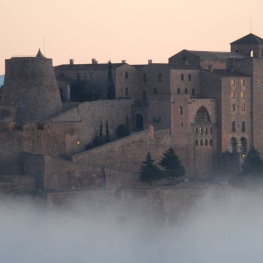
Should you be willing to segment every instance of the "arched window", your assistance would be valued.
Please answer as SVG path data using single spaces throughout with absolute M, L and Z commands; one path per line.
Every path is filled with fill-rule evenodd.
M 249 56 L 252 57 L 253 57 L 253 50 L 250 50 L 249 52 Z
M 207 109 L 203 106 L 199 108 L 195 116 L 195 122 L 200 122 L 205 123 L 203 122 L 208 123 L 206 122 L 210 123 L 211 121 L 210 116 L 207 110 Z
M 188 89 L 185 89 L 185 94 L 188 94 Z
M 200 142 L 200 146 L 203 146 L 203 140 L 201 138 Z
M 196 146 L 198 146 L 198 140 L 196 140 Z
M 213 130 L 211 126 L 210 128 L 210 134 L 214 133 L 213 132 Z
M 203 128 L 201 127 L 199 128 L 200 134 L 203 134 Z
M 180 94 L 180 88 L 177 89 L 177 94 Z
M 246 153 L 247 151 L 247 142 L 246 138 L 242 137 L 240 141 L 240 152 L 242 153 Z
M 213 140 L 211 138 L 210 142 L 210 146 L 214 145 L 213 144 Z
M 230 140 L 229 145 L 229 152 L 232 153 L 236 153 L 237 149 L 237 143 L 236 138 L 232 137 Z
M 206 138 L 205 140 L 205 146 L 209 145 L 208 144 L 208 140 Z
M 206 126 L 205 130 L 205 134 L 208 134 L 208 128 Z
M 195 133 L 198 134 L 198 127 L 195 127 Z

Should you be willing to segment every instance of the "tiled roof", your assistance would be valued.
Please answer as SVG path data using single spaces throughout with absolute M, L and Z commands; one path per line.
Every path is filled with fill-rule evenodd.
M 232 44 L 263 44 L 263 39 L 251 33 L 231 43 Z
M 227 59 L 228 58 L 244 58 L 249 57 L 241 53 L 233 52 L 226 52 L 208 51 L 196 51 L 188 50 L 188 52 L 190 52 L 197 56 L 202 60 L 215 61 L 223 61 Z

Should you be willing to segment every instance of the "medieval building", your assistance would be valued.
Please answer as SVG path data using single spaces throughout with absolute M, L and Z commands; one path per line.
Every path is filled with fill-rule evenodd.
M 75 64 L 72 59 L 68 65 L 52 66 L 52 61 L 46 58 L 39 52 L 35 58 L 12 58 L 6 61 L 6 74 L 0 107 L 1 129 L 1 154 L 0 175 L 27 176 L 34 179 L 37 187 L 48 189 L 99 186 L 134 186 L 138 184 L 138 170 L 148 151 L 150 151 L 154 159 L 158 161 L 166 149 L 173 147 L 185 166 L 188 177 L 206 178 L 212 175 L 220 165 L 222 154 L 227 152 L 234 172 L 238 172 L 241 159 L 253 146 L 263 155 L 263 140 L 261 134 L 263 123 L 261 116 L 262 109 L 263 57 L 263 39 L 251 34 L 231 43 L 231 52 L 190 51 L 183 50 L 169 58 L 167 64 L 153 63 L 150 59 L 146 65 L 130 65 L 123 61 L 111 67 L 116 96 L 115 100 L 107 100 L 108 64 L 99 64 L 94 58 L 91 64 Z M 117 140 L 91 150 L 85 150 L 85 146 L 99 133 L 100 127 L 108 125 L 111 138 L 115 137 L 116 127 L 127 120 L 135 133 L 123 139 Z M 82 103 L 70 100 L 70 87 L 75 80 L 84 80 L 88 87 L 99 92 L 91 100 Z

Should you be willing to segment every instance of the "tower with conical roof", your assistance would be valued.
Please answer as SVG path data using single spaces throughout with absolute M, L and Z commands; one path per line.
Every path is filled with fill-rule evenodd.
M 4 87 L 2 93 L 1 105 L 17 107 L 17 112 L 15 120 L 18 123 L 23 124 L 28 122 L 32 122 L 45 119 L 50 117 L 62 109 L 62 104 L 57 83 L 54 72 L 51 59 L 45 58 L 39 49 L 36 57 L 14 57 L 5 61 L 5 76 Z

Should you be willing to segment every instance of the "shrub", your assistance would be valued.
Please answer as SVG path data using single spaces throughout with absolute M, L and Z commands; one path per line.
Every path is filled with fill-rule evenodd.
M 130 135 L 130 130 L 129 126 L 126 125 L 126 124 L 122 124 L 118 126 L 116 130 L 116 135 L 119 137 L 124 137 Z

